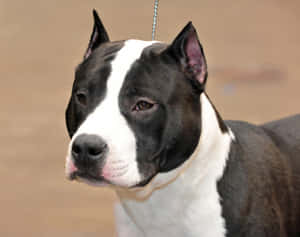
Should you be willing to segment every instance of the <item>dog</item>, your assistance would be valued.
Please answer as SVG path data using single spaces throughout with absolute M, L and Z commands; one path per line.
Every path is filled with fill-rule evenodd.
M 94 9 L 94 28 L 83 61 L 77 68 L 71 96 L 66 112 L 66 121 L 68 132 L 71 138 L 66 161 L 66 176 L 71 180 L 77 180 L 91 185 L 112 187 L 120 199 L 120 205 L 116 206 L 117 231 L 119 236 L 142 237 L 140 236 L 205 237 L 295 237 L 300 235 L 300 114 L 257 126 L 246 122 L 223 120 L 206 93 L 207 67 L 205 56 L 194 27 L 190 21 L 170 44 L 154 41 L 128 40 L 111 42 L 103 24 Z

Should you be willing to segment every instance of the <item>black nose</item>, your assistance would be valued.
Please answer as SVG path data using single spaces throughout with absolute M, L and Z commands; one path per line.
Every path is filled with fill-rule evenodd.
M 76 166 L 80 169 L 87 169 L 95 167 L 96 164 L 103 160 L 103 158 L 107 150 L 107 145 L 99 136 L 95 135 L 82 134 L 77 137 L 76 138 L 73 142 L 72 149 L 72 156 L 74 160 Z

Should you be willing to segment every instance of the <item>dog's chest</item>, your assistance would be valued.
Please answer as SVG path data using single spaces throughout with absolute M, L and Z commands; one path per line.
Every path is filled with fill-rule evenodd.
M 186 188 L 178 181 L 161 190 L 156 190 L 147 201 L 139 202 L 128 200 L 122 200 L 123 207 L 125 208 L 125 211 L 133 223 L 140 229 L 144 236 L 172 236 L 176 237 L 183 236 L 192 237 L 197 236 L 224 237 L 226 232 L 225 228 L 225 224 L 221 214 L 221 206 L 219 200 L 219 196 L 215 185 L 211 184 L 216 180 L 205 180 L 199 187 L 199 183 L 189 183 L 195 186 L 193 192 L 187 192 Z M 187 190 L 191 190 L 191 186 L 189 186 Z

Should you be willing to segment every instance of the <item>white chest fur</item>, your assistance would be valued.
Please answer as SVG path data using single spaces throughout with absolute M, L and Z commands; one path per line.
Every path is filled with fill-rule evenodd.
M 180 236 L 191 237 L 195 236 L 214 237 L 224 237 L 226 233 L 225 225 L 220 204 L 220 198 L 217 189 L 217 182 L 223 173 L 230 148 L 231 139 L 234 139 L 233 134 L 229 133 L 224 134 L 220 131 L 215 111 L 204 93 L 200 97 L 202 109 L 202 131 L 198 146 L 190 159 L 177 169 L 168 173 L 158 175 L 151 183 L 141 190 L 128 191 L 120 190 L 116 190 L 125 211 L 123 218 L 129 218 L 129 223 L 135 224 L 135 234 L 139 232 L 138 236 L 170 236 L 175 237 Z M 120 236 L 123 236 L 122 228 L 119 228 Z

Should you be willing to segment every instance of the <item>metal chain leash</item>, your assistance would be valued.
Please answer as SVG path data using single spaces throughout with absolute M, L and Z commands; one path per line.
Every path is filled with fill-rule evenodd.
M 152 40 L 156 39 L 155 38 L 155 34 L 157 26 L 157 16 L 158 6 L 159 0 L 155 0 L 154 7 L 153 23 L 152 28 Z

